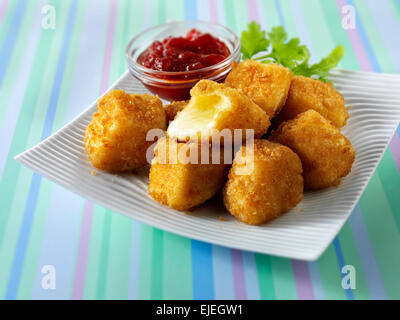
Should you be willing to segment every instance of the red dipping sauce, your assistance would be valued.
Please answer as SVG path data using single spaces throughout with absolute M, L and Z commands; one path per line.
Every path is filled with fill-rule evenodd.
M 205 78 L 215 77 L 214 81 L 222 82 L 225 80 L 226 74 L 218 70 L 213 69 L 209 70 L 204 68 L 210 67 L 223 61 L 230 56 L 231 52 L 225 43 L 217 38 L 208 33 L 203 33 L 196 29 L 192 29 L 183 37 L 168 37 L 161 41 L 155 41 L 138 57 L 137 62 L 141 65 L 152 70 L 165 72 L 165 74 L 159 73 L 153 74 L 154 77 L 168 81 L 162 86 L 143 83 L 150 91 L 168 100 L 184 100 L 190 97 L 189 93 L 191 86 L 188 87 L 188 82 Z M 219 77 L 220 72 L 223 76 Z
M 214 37 L 208 33 L 203 33 L 196 29 L 192 29 L 187 33 L 186 37 L 169 37 L 161 41 L 154 41 L 149 48 L 141 54 L 138 60 L 139 63 L 146 67 L 154 70 L 172 72 L 180 72 L 191 71 L 200 69 L 217 64 L 227 58 L 231 53 L 225 43 Z

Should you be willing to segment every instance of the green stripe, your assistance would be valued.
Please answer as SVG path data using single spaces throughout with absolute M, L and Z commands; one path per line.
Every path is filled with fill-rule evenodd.
M 300 14 L 298 13 L 292 13 L 290 2 L 290 0 L 282 0 L 280 1 L 281 5 L 282 15 L 283 15 L 285 24 L 285 29 L 290 37 L 297 37 L 299 36 L 297 28 L 294 21 L 293 14 Z
M 349 222 L 346 222 L 338 236 L 341 244 L 342 253 L 345 261 L 346 265 L 351 265 L 355 267 L 356 271 L 356 289 L 352 290 L 355 299 L 370 299 L 370 295 L 362 265 L 358 254 L 357 249 Z
M 271 262 L 273 282 L 275 290 L 276 299 L 279 300 L 283 299 L 286 300 L 293 300 L 297 299 L 297 294 L 291 260 L 282 258 L 275 257 L 271 257 Z
M 21 65 L 21 60 L 25 53 L 25 46 L 28 41 L 27 36 L 32 28 L 32 22 L 38 23 L 34 19 L 39 8 L 37 8 L 37 3 L 33 1 L 29 1 L 26 9 L 24 18 L 23 18 L 20 31 L 18 34 L 13 53 L 10 58 L 10 59 L 4 78 L 0 92 L 0 99 L 1 103 L 0 110 L 0 127 L 4 120 L 5 114 L 7 110 L 7 106 L 12 108 L 15 106 L 9 106 L 9 100 L 14 88 L 17 75 L 18 75 L 20 68 L 23 68 L 27 72 L 26 68 L 30 68 L 30 66 Z
M 180 20 L 178 21 L 183 20 L 184 14 L 184 1 L 182 0 L 169 0 L 168 2 L 168 6 L 166 6 L 166 15 L 168 18 L 169 19 Z
M 397 0 L 389 0 L 389 3 L 395 16 L 398 20 L 400 23 L 400 5 Z
M 326 52 L 320 57 L 318 57 L 318 60 L 323 57 L 329 54 L 330 50 L 331 50 L 338 44 L 344 45 L 345 51 L 345 55 L 341 63 L 341 67 L 351 69 L 359 69 L 360 66 L 346 31 L 342 26 L 341 21 L 341 17 L 335 1 L 318 1 L 321 7 L 322 11 L 321 15 L 326 24 L 329 29 L 331 38 L 333 40 L 333 44 L 329 47 L 325 48 Z
M 151 298 L 151 292 L 152 256 L 152 230 L 154 229 L 147 225 L 142 225 L 140 246 L 139 269 L 139 282 L 138 295 L 139 299 L 143 299 L 146 300 Z
M 281 25 L 281 23 L 277 11 L 276 7 L 275 2 L 271 0 L 272 1 L 262 1 L 263 6 L 264 7 L 260 9 L 263 10 L 266 18 L 267 31 L 269 32 L 270 29 L 275 26 Z
M 164 24 L 166 21 L 166 10 L 165 6 L 166 2 L 163 0 L 159 0 L 157 1 L 158 15 L 158 24 Z M 168 17 L 169 19 L 171 18 L 169 17 Z
M 391 152 L 388 147 L 377 169 L 378 174 L 382 182 L 382 186 L 389 204 L 392 214 L 394 220 L 396 224 L 398 231 L 400 231 L 400 199 L 399 195 L 400 191 L 400 177 Z
M 301 0 L 301 5 L 302 11 L 307 29 L 309 33 L 313 48 L 313 54 L 317 60 L 327 55 L 328 51 L 333 48 L 335 44 L 332 40 L 330 36 L 330 32 L 327 27 L 324 16 L 319 5 L 320 1 L 310 0 Z
M 162 294 L 163 290 L 162 286 L 163 282 L 163 272 L 164 250 L 164 245 L 163 240 L 164 236 L 164 232 L 158 229 L 152 228 L 152 245 L 151 250 L 152 254 L 151 267 L 151 300 L 158 300 L 162 299 Z
M 112 214 L 111 232 L 110 237 L 108 260 L 107 265 L 108 265 L 107 274 L 106 292 L 105 297 L 107 299 L 128 299 L 128 286 L 130 259 L 130 249 L 131 241 L 132 223 L 130 219 L 124 216 L 117 214 Z
M 237 30 L 237 24 L 235 14 L 235 4 L 237 3 L 236 1 L 224 0 L 224 4 L 225 18 L 226 26 L 234 31 L 235 33 L 240 34 L 242 30 Z
M 88 300 L 92 300 L 96 299 L 97 292 L 97 288 L 100 268 L 100 264 L 102 252 L 102 246 L 103 230 L 105 221 L 106 209 L 99 206 L 94 206 L 91 231 L 90 237 L 89 250 L 87 264 L 87 270 L 85 280 L 85 285 L 83 298 Z
M 236 24 L 235 22 L 236 32 L 239 36 L 240 35 L 242 30 L 246 29 L 248 22 L 247 9 L 246 2 L 244 1 L 235 1 L 235 6 L 234 10 L 235 18 Z
M 150 18 L 150 25 L 153 26 L 157 25 L 158 23 L 159 14 L 158 13 L 159 11 L 158 0 L 147 0 L 150 1 L 150 9 L 151 13 Z
M 400 236 L 397 228 L 393 220 L 389 204 L 383 190 L 379 177 L 375 172 L 369 184 L 360 200 L 360 205 L 369 235 L 383 280 L 385 288 L 389 298 L 396 299 L 400 299 L 400 279 L 399 275 L 400 265 L 400 255 L 396 253 L 400 252 Z
M 255 258 L 257 270 L 259 286 L 260 294 L 260 298 L 263 300 L 272 300 L 276 299 L 273 279 L 272 278 L 272 274 L 271 257 L 267 255 L 259 254 L 255 254 Z
M 115 82 L 123 73 L 127 68 L 125 54 L 125 48 L 129 41 L 132 35 L 135 31 L 131 31 L 130 24 L 130 20 L 137 20 L 142 21 L 142 14 L 138 14 L 136 19 L 131 19 L 131 1 L 127 0 L 119 0 L 118 11 L 115 38 L 113 45 L 113 52 L 111 68 L 110 73 L 110 83 Z M 136 32 L 139 32 L 139 28 L 137 28 Z M 142 12 L 141 10 L 136 12 Z
M 162 295 L 163 299 L 193 299 L 192 291 L 193 293 L 192 280 L 191 257 L 191 239 L 181 237 L 167 232 L 164 233 L 164 249 L 163 262 L 164 266 L 163 273 L 163 293 Z
M 317 263 L 321 278 L 322 285 L 324 293 L 326 299 L 347 299 L 344 289 L 341 286 L 341 280 L 342 282 L 341 274 L 339 268 L 338 263 L 332 243 L 325 252 L 320 258 Z

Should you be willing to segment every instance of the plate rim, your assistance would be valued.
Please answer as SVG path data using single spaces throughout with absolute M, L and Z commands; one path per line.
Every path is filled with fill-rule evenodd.
M 196 235 L 188 235 L 183 229 L 173 230 L 168 226 L 149 222 L 138 219 L 104 202 L 95 199 L 91 196 L 70 188 L 67 183 L 60 181 L 48 174 L 41 172 L 35 167 L 31 165 L 26 161 L 25 157 L 29 155 L 31 151 L 36 149 L 43 145 L 54 137 L 73 125 L 77 122 L 92 108 L 97 104 L 97 100 L 118 86 L 118 84 L 128 76 L 132 76 L 127 69 L 104 93 L 100 94 L 98 98 L 68 122 L 49 136 L 32 147 L 18 154 L 14 158 L 17 162 L 38 173 L 45 178 L 65 188 L 81 197 L 112 211 L 149 226 L 191 239 L 217 245 L 228 248 L 264 254 L 297 260 L 310 261 L 316 261 L 326 250 L 331 244 L 349 218 L 360 199 L 382 159 L 390 144 L 391 140 L 386 141 L 384 148 L 368 173 L 367 178 L 363 184 L 361 189 L 357 193 L 356 200 L 344 218 L 340 222 L 336 224 L 333 232 L 327 237 L 330 241 L 325 241 L 320 245 L 316 244 L 312 250 L 302 253 L 298 256 L 283 253 L 281 254 L 267 253 L 263 251 L 246 247 L 246 245 L 226 244 L 220 242 L 202 238 Z M 400 74 L 393 74 L 381 73 L 335 68 L 330 74 L 335 75 L 337 72 L 350 73 L 361 75 L 381 76 L 396 79 L 400 82 Z M 395 134 L 400 123 L 400 119 L 393 119 L 398 122 L 391 131 L 391 137 Z

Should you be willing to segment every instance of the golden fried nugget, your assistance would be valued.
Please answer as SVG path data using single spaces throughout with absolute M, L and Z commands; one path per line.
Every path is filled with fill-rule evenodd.
M 302 166 L 299 158 L 295 153 L 285 146 L 265 140 L 254 140 L 254 146 L 242 146 L 241 150 L 237 153 L 234 159 L 233 165 L 230 171 L 228 181 L 223 190 L 223 201 L 228 211 L 239 220 L 248 224 L 259 225 L 274 219 L 297 205 L 303 199 L 303 187 Z M 243 174 L 240 170 L 251 162 L 255 163 L 251 173 L 247 174 Z
M 222 153 L 217 156 L 220 158 L 217 164 L 213 164 L 212 157 L 212 151 L 209 144 L 185 143 L 180 143 L 166 137 L 159 139 L 155 148 L 155 158 L 153 159 L 150 171 L 150 181 L 148 187 L 148 192 L 151 197 L 158 202 L 180 211 L 185 211 L 193 208 L 203 203 L 217 193 L 222 187 L 226 180 L 230 165 L 224 163 Z M 208 149 L 208 163 L 202 163 L 201 158 L 201 150 L 202 146 Z M 189 155 L 193 159 L 197 159 L 197 164 L 190 161 L 185 161 L 185 155 Z
M 308 110 L 295 118 L 281 124 L 278 129 L 271 134 L 271 140 L 286 145 L 299 155 L 303 165 L 303 173 L 305 188 L 312 189 L 320 189 L 340 184 L 340 179 L 348 174 L 351 170 L 355 157 L 355 150 L 348 139 L 328 120 L 314 110 Z
M 121 90 L 113 90 L 108 93 L 99 100 L 96 113 L 94 114 L 91 122 L 86 128 L 84 140 L 89 159 L 95 168 L 112 172 L 122 172 L 136 169 L 147 164 L 146 157 L 147 148 L 153 143 L 150 141 L 146 141 L 146 135 L 149 130 L 155 128 L 166 130 L 167 125 L 165 112 L 158 97 L 145 94 L 128 94 Z
M 293 118 L 299 114 L 310 109 L 312 109 L 318 112 L 327 119 L 333 122 L 334 125 L 339 128 L 343 127 L 346 123 L 349 116 L 346 109 L 343 96 L 336 90 L 332 84 L 301 76 L 295 76 L 292 81 L 286 103 L 279 115 L 279 121 L 282 122 Z
M 187 100 L 183 100 L 185 101 L 174 101 L 169 104 L 163 106 L 167 116 L 168 121 L 173 121 L 178 113 L 179 112 L 183 110 L 185 108 L 189 101 Z
M 287 97 L 291 81 L 293 75 L 290 70 L 277 64 L 266 64 L 251 60 L 245 60 L 234 67 L 227 77 L 225 82 L 227 86 L 232 87 L 237 89 L 246 95 L 251 99 L 265 111 L 271 119 L 279 112 L 284 105 Z
M 186 141 L 195 139 L 208 140 L 224 129 L 230 130 L 231 134 L 236 129 L 253 129 L 255 137 L 261 137 L 267 130 L 270 125 L 269 118 L 261 108 L 244 95 L 237 90 L 209 80 L 200 80 L 191 90 L 191 98 L 188 104 L 176 117 L 170 124 L 167 131 L 169 136 L 180 141 Z

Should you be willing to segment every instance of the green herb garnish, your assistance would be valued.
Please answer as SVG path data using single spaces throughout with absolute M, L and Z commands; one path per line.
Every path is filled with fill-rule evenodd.
M 278 63 L 288 68 L 296 75 L 301 75 L 318 79 L 322 81 L 327 81 L 326 78 L 330 70 L 337 66 L 344 55 L 344 50 L 343 46 L 339 45 L 325 58 L 313 65 L 309 65 L 310 53 L 307 46 L 301 44 L 299 37 L 288 39 L 288 35 L 282 26 L 273 27 L 268 34 L 262 30 L 259 24 L 255 22 L 251 22 L 248 26 L 247 30 L 243 31 L 241 37 L 241 42 L 243 59 L 253 59 L 265 63 Z M 256 55 L 261 53 L 266 53 L 263 55 Z

